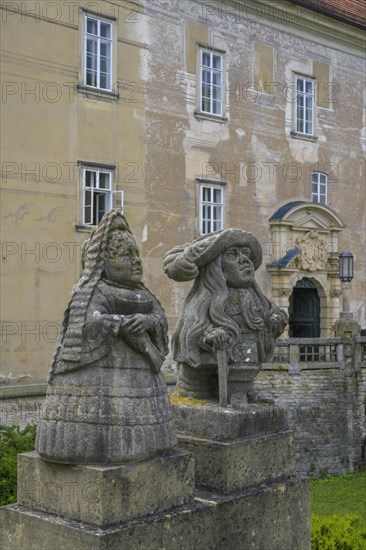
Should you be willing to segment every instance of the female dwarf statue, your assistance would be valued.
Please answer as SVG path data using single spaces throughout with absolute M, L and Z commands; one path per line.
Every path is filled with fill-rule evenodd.
M 45 459 L 56 462 L 78 464 L 102 463 L 106 464 L 147 459 L 175 446 L 176 440 L 165 383 L 160 368 L 167 351 L 167 324 L 165 315 L 158 301 L 141 282 L 142 269 L 137 246 L 126 220 L 120 212 L 112 211 L 107 213 L 84 246 L 82 277 L 74 288 L 64 316 L 61 336 L 53 358 L 49 376 L 49 386 L 41 420 L 38 427 L 36 450 Z
M 287 322 L 287 315 L 266 298 L 255 281 L 254 274 L 262 262 L 262 251 L 258 240 L 251 234 L 239 229 L 228 229 L 198 238 L 193 243 L 174 248 L 164 256 L 164 269 L 169 277 L 178 281 L 196 280 L 186 299 L 173 336 L 173 356 L 179 367 L 179 378 L 176 391 L 179 395 L 204 399 L 217 397 L 220 378 L 220 365 L 224 360 L 226 372 L 227 395 L 233 405 L 240 407 L 250 402 L 269 402 L 254 389 L 254 379 L 264 362 L 270 360 L 275 346 L 275 340 L 283 331 Z

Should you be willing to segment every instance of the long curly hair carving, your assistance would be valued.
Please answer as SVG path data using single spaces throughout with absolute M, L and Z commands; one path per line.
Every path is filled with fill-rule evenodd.
M 189 293 L 174 332 L 172 339 L 173 356 L 176 361 L 183 361 L 191 366 L 196 367 L 200 366 L 200 351 L 204 331 L 211 324 L 224 329 L 228 336 L 228 354 L 230 358 L 232 350 L 239 339 L 239 329 L 237 324 L 225 314 L 225 306 L 228 296 L 228 289 L 221 263 L 222 259 L 220 256 L 206 266 L 201 268 L 192 288 Z

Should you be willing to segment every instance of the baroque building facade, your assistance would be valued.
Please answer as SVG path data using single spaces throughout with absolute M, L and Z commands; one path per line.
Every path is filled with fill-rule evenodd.
M 364 78 L 366 16 L 349 2 L 310 2 L 279 0 L 200 1 L 196 0 L 82 1 L 28 2 L 7 1 L 2 4 L 2 134 L 2 351 L 4 396 L 38 391 L 45 380 L 67 298 L 80 273 L 80 251 L 82 243 L 107 209 L 123 209 L 142 249 L 146 285 L 159 297 L 168 315 L 171 331 L 188 287 L 169 281 L 161 269 L 164 252 L 201 234 L 233 226 L 253 232 L 263 246 L 264 260 L 257 277 L 265 293 L 290 314 L 289 336 L 331 336 L 342 306 L 342 290 L 338 275 L 338 253 L 349 248 L 355 256 L 355 277 L 352 285 L 351 311 L 365 330 L 365 150 L 366 146 Z

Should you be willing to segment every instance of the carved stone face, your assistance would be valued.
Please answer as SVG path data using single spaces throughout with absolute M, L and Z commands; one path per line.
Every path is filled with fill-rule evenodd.
M 234 247 L 230 247 L 222 254 L 222 267 L 228 287 L 235 288 L 246 288 L 252 285 L 254 281 L 254 266 L 250 259 L 250 251 L 248 248 Z
M 135 241 L 133 237 L 127 233 L 121 234 L 116 233 L 111 236 L 107 249 L 105 260 L 104 273 L 107 279 L 121 284 L 132 283 L 139 283 L 142 278 L 142 267 L 138 249 Z

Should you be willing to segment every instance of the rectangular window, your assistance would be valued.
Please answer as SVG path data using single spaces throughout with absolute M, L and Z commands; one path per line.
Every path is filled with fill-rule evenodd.
M 83 224 L 88 225 L 97 225 L 101 220 L 105 212 L 106 212 L 112 209 L 112 197 L 113 173 L 112 171 L 85 167 L 83 170 Z
M 85 14 L 84 58 L 84 85 L 95 88 L 110 91 L 112 90 L 112 23 Z
M 223 92 L 222 85 L 223 61 L 223 56 L 215 52 L 201 49 L 200 52 L 200 112 L 218 116 L 223 116 L 223 100 L 222 96 Z
M 327 204 L 327 189 L 328 177 L 326 174 L 319 172 L 313 172 L 311 178 L 311 185 L 312 187 L 311 192 L 311 196 L 312 202 L 316 203 Z
M 223 228 L 223 191 L 222 187 L 201 185 L 200 190 L 200 233 L 205 234 L 224 229 Z
M 314 133 L 314 82 L 313 80 L 301 77 L 296 77 L 295 80 L 296 93 L 295 110 L 295 131 L 298 133 L 312 136 Z

